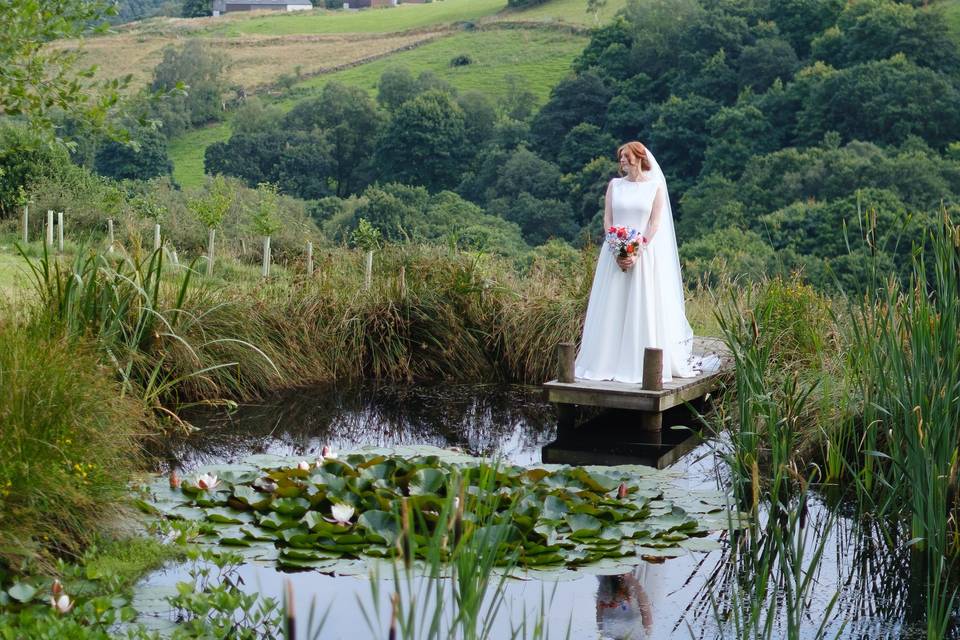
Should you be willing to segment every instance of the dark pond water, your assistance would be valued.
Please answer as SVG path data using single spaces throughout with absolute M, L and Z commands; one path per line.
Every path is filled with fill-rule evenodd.
M 556 438 L 555 411 L 538 389 L 512 386 L 441 385 L 429 387 L 369 387 L 340 390 L 333 388 L 302 389 L 228 413 L 215 411 L 187 416 L 200 429 L 194 436 L 170 443 L 160 458 L 187 471 L 206 464 L 238 461 L 251 454 L 262 453 L 314 458 L 326 444 L 341 452 L 364 446 L 397 447 L 428 444 L 523 465 L 540 463 L 540 448 Z M 507 582 L 503 610 L 496 617 L 491 638 L 506 638 L 525 619 L 535 619 L 544 607 L 552 637 L 590 638 L 721 638 L 714 606 L 723 611 L 736 570 L 726 544 L 720 551 L 692 553 L 657 564 L 646 564 L 627 574 L 610 576 L 589 569 L 566 575 L 560 581 L 528 578 L 522 573 Z M 817 566 L 802 638 L 814 638 L 831 600 L 840 593 L 827 624 L 830 638 L 918 638 L 916 629 L 903 623 L 908 599 L 907 559 L 876 551 L 878 536 L 859 530 L 852 519 L 841 515 L 827 532 L 823 558 Z M 315 572 L 281 573 L 271 567 L 247 563 L 239 572 L 249 589 L 280 599 L 285 579 L 292 581 L 298 611 L 307 612 L 312 604 L 330 611 L 321 638 L 387 637 L 370 630 L 359 605 L 378 614 L 380 627 L 385 630 L 390 608 L 387 600 L 374 604 L 368 574 L 335 577 Z M 716 488 L 723 473 L 712 445 L 702 445 L 667 470 L 679 489 Z M 141 587 L 138 597 L 145 600 L 163 595 L 187 575 L 184 567 L 172 567 L 151 575 Z M 810 516 L 811 538 L 821 538 L 828 508 L 817 498 Z M 383 586 L 381 593 L 390 593 L 393 586 Z

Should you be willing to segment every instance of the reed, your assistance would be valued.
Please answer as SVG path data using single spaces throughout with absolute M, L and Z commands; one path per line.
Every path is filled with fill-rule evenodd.
M 908 545 L 924 559 L 915 565 L 925 586 L 928 638 L 944 637 L 956 599 L 951 565 L 958 552 L 958 458 L 960 454 L 960 346 L 956 334 L 960 323 L 960 228 L 944 215 L 925 252 L 916 255 L 910 286 L 904 288 L 893 278 L 879 291 L 863 298 L 851 309 L 851 377 L 862 399 L 865 446 L 857 488 L 862 501 L 872 506 L 878 517 L 896 522 L 902 515 L 908 519 L 912 539 Z

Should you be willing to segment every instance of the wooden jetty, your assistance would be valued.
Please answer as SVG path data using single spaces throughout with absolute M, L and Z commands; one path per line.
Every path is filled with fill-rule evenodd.
M 648 348 L 644 354 L 643 383 L 635 384 L 610 381 L 578 380 L 574 378 L 574 346 L 568 342 L 558 346 L 558 378 L 543 384 L 547 400 L 555 404 L 558 412 L 558 439 L 542 448 L 543 462 L 574 464 L 644 464 L 661 468 L 671 464 L 700 443 L 699 426 L 689 413 L 688 405 L 703 413 L 708 408 L 711 393 L 717 390 L 732 371 L 732 360 L 721 339 L 699 338 L 694 339 L 694 355 L 711 360 L 717 366 L 693 378 L 675 378 L 669 383 L 662 383 L 662 350 Z

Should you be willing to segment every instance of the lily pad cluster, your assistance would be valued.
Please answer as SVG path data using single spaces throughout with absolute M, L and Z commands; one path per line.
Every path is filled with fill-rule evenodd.
M 161 517 L 199 521 L 207 542 L 246 550 L 248 557 L 276 561 L 283 569 L 342 568 L 345 559 L 390 558 L 405 552 L 420 555 L 437 527 L 448 528 L 452 539 L 479 527 L 506 527 L 498 554 L 499 563 L 514 562 L 526 568 L 571 568 L 611 560 L 628 564 L 717 547 L 707 533 L 728 527 L 727 497 L 720 492 L 691 493 L 677 487 L 670 474 L 639 466 L 605 467 L 571 467 L 547 465 L 531 468 L 495 464 L 430 447 L 419 447 L 412 451 L 363 450 L 337 459 L 328 457 L 313 461 L 283 459 L 275 456 L 252 456 L 239 465 L 209 467 L 173 483 L 157 477 L 140 507 Z

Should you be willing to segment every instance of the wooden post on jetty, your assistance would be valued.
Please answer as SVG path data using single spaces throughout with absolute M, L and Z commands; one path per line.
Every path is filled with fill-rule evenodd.
M 664 388 L 662 382 L 663 366 L 663 353 L 661 348 L 645 348 L 644 352 L 642 382 L 642 390 L 660 391 Z M 662 420 L 663 414 L 658 411 L 640 411 L 640 430 L 649 433 L 651 438 L 657 442 L 661 442 Z
M 573 343 L 560 343 L 557 347 L 557 363 L 558 381 L 567 384 L 575 382 L 575 347 Z M 575 404 L 557 403 L 558 417 L 558 438 L 571 434 L 576 425 L 577 411 Z

